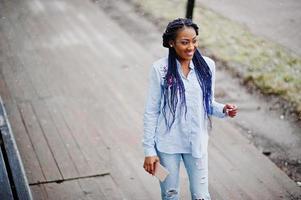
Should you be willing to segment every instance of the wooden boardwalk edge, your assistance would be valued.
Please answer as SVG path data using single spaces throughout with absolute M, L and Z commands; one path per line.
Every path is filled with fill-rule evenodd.
M 13 183 L 15 187 L 18 199 L 31 200 L 32 198 L 31 190 L 30 189 L 26 175 L 20 155 L 18 150 L 14 136 L 8 119 L 3 102 L 1 96 L 0 97 L 0 128 L 1 136 L 3 140 L 3 144 L 7 155 L 6 155 L 8 162 L 9 166 L 7 166 L 8 170 L 9 170 L 13 171 L 12 175 Z

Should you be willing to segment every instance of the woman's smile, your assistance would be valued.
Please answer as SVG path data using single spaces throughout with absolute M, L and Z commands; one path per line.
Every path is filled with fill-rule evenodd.
M 193 28 L 189 27 L 184 27 L 183 29 L 178 32 L 177 37 L 176 36 L 175 41 L 172 42 L 172 46 L 173 46 L 180 60 L 184 61 L 188 61 L 192 60 L 194 53 L 196 50 L 198 43 L 197 35 L 195 30 Z
M 187 56 L 189 57 L 193 57 L 195 50 L 191 51 L 186 51 Z

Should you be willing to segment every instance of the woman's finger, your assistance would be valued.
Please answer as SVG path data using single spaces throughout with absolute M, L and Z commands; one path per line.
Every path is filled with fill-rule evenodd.
M 229 112 L 229 113 L 234 114 L 238 113 L 236 112 L 238 111 L 232 110 L 230 111 Z
M 143 168 L 146 169 L 144 170 L 148 172 L 148 168 L 147 165 L 148 167 L 147 163 L 144 163 Z
M 150 173 L 150 169 L 148 165 L 146 166 L 146 170 L 149 174 Z
M 150 173 L 153 174 L 154 168 L 154 163 L 151 163 L 149 166 L 150 170 Z
M 150 169 L 149 164 L 145 163 L 144 168 L 146 172 L 150 173 Z
M 231 111 L 229 111 L 228 114 L 228 116 L 232 117 L 235 116 L 235 113 Z

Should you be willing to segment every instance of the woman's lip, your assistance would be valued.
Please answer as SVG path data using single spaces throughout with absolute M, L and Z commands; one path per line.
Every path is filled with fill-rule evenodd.
M 190 52 L 185 53 L 188 55 L 191 56 L 194 54 L 194 51 Z

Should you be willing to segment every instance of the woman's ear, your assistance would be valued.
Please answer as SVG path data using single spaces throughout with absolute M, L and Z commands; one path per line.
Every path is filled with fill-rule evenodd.
M 169 46 L 172 48 L 174 45 L 174 41 L 170 40 L 172 41 L 169 41 Z

